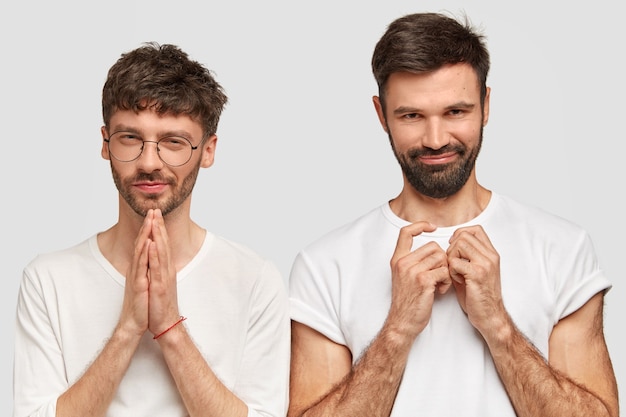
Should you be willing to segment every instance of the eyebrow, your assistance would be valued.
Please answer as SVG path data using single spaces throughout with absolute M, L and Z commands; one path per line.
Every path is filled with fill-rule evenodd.
M 453 104 L 449 105 L 444 108 L 446 111 L 456 109 L 467 109 L 471 110 L 477 106 L 473 103 L 469 103 L 464 101 L 460 101 Z M 414 107 L 406 106 L 400 106 L 393 111 L 394 114 L 418 113 L 422 112 L 422 110 L 418 108 Z
M 165 137 L 176 136 L 185 138 L 189 140 L 193 138 L 189 132 L 182 130 L 169 130 L 167 131 L 163 131 L 157 132 L 157 137 Z M 139 129 L 123 124 L 115 125 L 116 129 L 112 129 L 113 132 L 129 132 L 140 136 L 144 136 L 143 132 Z
M 458 102 L 446 107 L 446 110 L 457 109 L 472 109 L 476 107 L 475 103 L 470 103 L 463 101 L 459 102 Z

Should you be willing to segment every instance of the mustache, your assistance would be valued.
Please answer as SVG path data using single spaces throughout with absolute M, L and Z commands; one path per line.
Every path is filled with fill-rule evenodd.
M 467 149 L 463 146 L 458 144 L 448 144 L 443 147 L 438 149 L 422 148 L 415 148 L 407 150 L 407 155 L 412 159 L 418 158 L 424 156 L 436 156 L 452 152 L 457 153 L 460 155 L 464 155 Z
M 158 172 L 153 172 L 151 173 L 139 173 L 133 178 L 132 178 L 131 182 L 157 182 L 168 183 L 172 182 Z

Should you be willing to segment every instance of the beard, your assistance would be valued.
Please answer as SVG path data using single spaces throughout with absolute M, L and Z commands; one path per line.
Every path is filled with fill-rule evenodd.
M 419 193 L 429 197 L 439 199 L 451 196 L 458 192 L 465 185 L 473 170 L 482 145 L 483 131 L 482 125 L 475 148 L 468 148 L 462 144 L 448 145 L 436 150 L 412 148 L 401 154 L 397 152 L 391 133 L 388 134 L 394 154 L 409 184 Z M 424 164 L 419 161 L 419 156 L 434 156 L 443 154 L 449 152 L 455 152 L 460 156 L 456 161 L 441 165 L 432 165 Z
M 134 211 L 141 216 L 145 217 L 149 209 L 160 209 L 163 216 L 165 216 L 180 206 L 190 195 L 195 185 L 200 166 L 200 159 L 194 168 L 183 180 L 179 187 L 175 178 L 163 176 L 160 171 L 155 171 L 151 173 L 139 173 L 133 177 L 122 179 L 111 163 L 111 168 L 114 181 L 116 187 L 121 196 Z M 139 181 L 155 181 L 167 183 L 172 191 L 172 195 L 163 201 L 159 200 L 160 196 L 157 194 L 149 194 L 140 196 L 133 192 L 133 184 Z

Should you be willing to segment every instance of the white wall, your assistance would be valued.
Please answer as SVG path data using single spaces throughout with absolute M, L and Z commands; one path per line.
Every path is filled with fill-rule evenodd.
M 2 184 L 0 264 L 2 268 L 0 315 L 2 354 L 0 358 L 0 405 L 12 404 L 11 390 L 14 308 L 22 268 L 35 254 L 72 245 L 116 221 L 117 198 L 106 161 L 100 160 L 100 91 L 108 69 L 121 53 L 148 41 L 178 44 L 193 57 L 213 69 L 231 99 L 220 125 L 216 165 L 202 173 L 194 194 L 193 218 L 212 231 L 247 244 L 276 262 L 286 277 L 296 251 L 320 235 L 392 197 L 400 190 L 400 174 L 370 102 L 377 90 L 368 65 L 375 42 L 392 19 L 414 11 L 466 11 L 474 23 L 484 26 L 492 56 L 492 111 L 478 168 L 479 180 L 487 187 L 547 209 L 580 224 L 591 231 L 601 262 L 615 284 L 606 301 L 606 333 L 619 383 L 626 379 L 625 339 L 619 334 L 626 293 L 620 261 L 624 251 L 623 155 L 625 138 L 623 123 L 625 31 L 617 1 L 576 2 L 531 0 L 512 4 L 480 0 L 352 2 L 323 0 L 312 2 L 269 1 L 259 2 L 115 1 L 95 2 L 37 0 L 30 2 L 4 2 L 0 8 L 1 59 L 0 63 L 0 165 Z

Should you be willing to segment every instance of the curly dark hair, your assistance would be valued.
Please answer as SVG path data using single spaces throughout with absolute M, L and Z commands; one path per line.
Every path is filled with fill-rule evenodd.
M 205 138 L 216 133 L 220 116 L 228 99 L 219 83 L 214 78 L 212 72 L 199 63 L 190 59 L 179 47 L 169 44 L 160 45 L 155 42 L 149 42 L 136 49 L 122 54 L 118 61 L 110 68 L 102 93 L 102 108 L 104 123 L 108 129 L 112 114 L 118 110 L 132 110 L 136 112 L 150 108 L 160 114 L 187 115 L 201 124 Z

